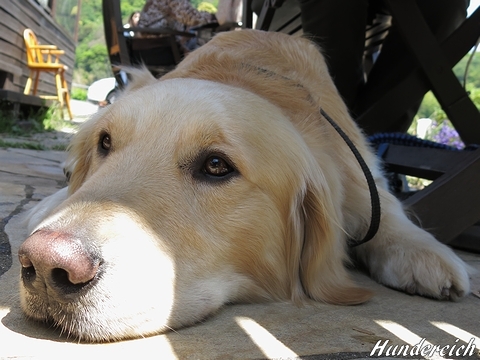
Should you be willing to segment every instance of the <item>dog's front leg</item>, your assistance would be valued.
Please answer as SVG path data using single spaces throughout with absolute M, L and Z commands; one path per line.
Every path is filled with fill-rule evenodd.
M 415 225 L 406 215 L 399 201 L 383 189 L 379 189 L 382 203 L 382 214 L 380 227 L 376 236 L 370 241 L 354 248 L 355 257 L 365 265 L 373 278 L 383 284 L 413 294 L 418 294 L 439 299 L 448 299 L 455 300 L 468 294 L 470 290 L 470 285 L 468 272 L 472 271 L 450 248 L 436 240 L 431 234 Z

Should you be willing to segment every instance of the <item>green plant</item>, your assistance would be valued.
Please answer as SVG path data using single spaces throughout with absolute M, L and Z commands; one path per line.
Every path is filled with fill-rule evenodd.
M 46 131 L 60 130 L 66 127 L 73 128 L 77 127 L 72 122 L 64 120 L 63 108 L 62 110 L 57 103 L 50 107 L 45 114 L 41 120 L 43 126 L 43 130 Z
M 406 176 L 407 181 L 410 188 L 416 190 L 421 190 L 432 183 L 432 181 L 430 180 L 418 178 L 410 176 Z
M 433 93 L 430 91 L 425 94 L 420 107 L 417 113 L 416 118 L 429 118 L 433 120 L 441 121 L 447 118 L 446 114 L 441 107 Z
M 35 150 L 45 150 L 44 146 L 40 144 L 31 143 L 29 142 L 17 142 L 5 141 L 2 139 L 0 139 L 0 148 L 17 148 Z
M 33 111 L 33 108 L 27 109 L 15 109 L 15 104 L 9 101 L 4 100 L 0 100 L 0 133 L 8 133 L 18 135 L 22 135 L 28 133 L 41 131 L 43 128 L 42 119 L 47 110 L 44 107 Z
M 192 0 L 190 1 L 192 5 L 192 6 L 198 9 L 200 11 L 199 6 L 202 2 L 206 2 L 210 3 L 216 8 L 218 8 L 218 0 Z
M 469 96 L 472 100 L 472 101 L 480 112 L 480 88 L 476 88 L 471 86 L 467 86 L 467 91 L 468 89 Z
M 87 100 L 87 90 L 82 88 L 72 88 L 71 93 L 71 98 L 74 99 L 83 101 Z
M 216 13 L 217 11 L 217 9 L 212 3 L 204 1 L 200 3 L 197 8 L 200 11 L 204 11 L 210 13 Z
M 112 72 L 107 50 L 105 43 L 95 44 L 92 45 L 83 43 L 85 44 L 79 44 L 76 48 L 76 55 L 75 62 L 76 60 L 75 70 L 82 79 L 80 83 L 89 84 L 99 79 L 112 76 Z
M 66 150 L 68 146 L 69 145 L 59 144 L 57 145 L 55 145 L 51 147 L 51 150 L 58 151 L 66 151 Z
M 7 101 L 0 101 L 0 133 L 3 133 L 21 136 L 47 131 L 60 130 L 67 127 L 74 128 L 77 126 L 69 121 L 64 120 L 63 112 L 59 107 L 57 103 L 48 108 L 41 108 L 35 111 L 31 109 L 27 111 L 19 112 L 15 112 L 13 104 Z
M 0 102 L 0 133 L 7 133 L 11 132 L 13 127 L 15 126 L 14 122 L 14 118 L 11 113 L 10 111 L 4 109 L 2 105 L 6 102 L 2 102 L 1 104 Z

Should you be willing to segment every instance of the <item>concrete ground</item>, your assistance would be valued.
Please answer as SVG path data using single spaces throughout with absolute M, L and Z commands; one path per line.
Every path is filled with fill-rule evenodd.
M 103 359 L 107 358 L 168 359 L 341 359 L 368 358 L 370 354 L 384 358 L 398 357 L 405 358 L 408 352 L 398 355 L 394 350 L 393 345 L 409 345 L 415 358 L 480 358 L 480 274 L 472 277 L 472 293 L 460 302 L 442 302 L 404 294 L 379 285 L 362 274 L 355 274 L 357 281 L 375 292 L 376 296 L 364 305 L 349 307 L 318 304 L 298 308 L 288 303 L 254 304 L 227 306 L 216 315 L 195 326 L 161 335 L 135 340 L 104 344 L 80 344 L 64 337 L 56 330 L 25 319 L 19 310 L 18 287 L 20 267 L 16 254 L 20 245 L 27 235 L 22 219 L 24 212 L 44 197 L 65 186 L 62 166 L 65 156 L 64 152 L 27 150 L 9 148 L 0 150 L 0 359 Z M 458 252 L 467 263 L 480 271 L 480 255 Z M 426 345 L 450 346 L 442 356 L 437 352 L 430 352 Z M 425 356 L 415 355 L 416 344 L 421 344 Z M 57 134 L 56 141 L 67 141 L 70 134 Z M 80 105 L 76 111 L 93 112 Z

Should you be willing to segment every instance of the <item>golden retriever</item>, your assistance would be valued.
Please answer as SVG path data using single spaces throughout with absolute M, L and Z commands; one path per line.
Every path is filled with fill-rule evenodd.
M 72 173 L 69 186 L 38 205 L 30 220 L 31 234 L 18 251 L 22 269 L 21 292 L 22 308 L 29 317 L 54 323 L 67 333 L 86 341 L 107 341 L 144 336 L 194 324 L 221 308 L 225 303 L 288 300 L 298 304 L 311 300 L 336 304 L 358 304 L 369 300 L 372 292 L 354 285 L 345 266 L 348 262 L 346 239 L 362 237 L 370 224 L 370 196 L 365 177 L 350 149 L 318 110 L 326 111 L 353 141 L 373 173 L 381 199 L 382 212 L 379 231 L 371 241 L 352 250 L 354 256 L 367 268 L 373 278 L 388 286 L 438 299 L 462 297 L 470 291 L 466 265 L 447 247 L 408 220 L 399 201 L 387 191 L 386 182 L 363 135 L 351 118 L 334 86 L 318 48 L 307 40 L 279 34 L 244 30 L 219 35 L 203 47 L 190 54 L 175 70 L 157 81 L 146 70 L 131 70 L 135 79 L 118 102 L 100 111 L 82 126 L 71 144 L 68 163 Z

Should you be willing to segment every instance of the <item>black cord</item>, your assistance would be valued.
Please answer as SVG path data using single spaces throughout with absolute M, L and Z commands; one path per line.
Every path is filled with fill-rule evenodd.
M 371 221 L 370 226 L 366 234 L 362 240 L 349 239 L 349 246 L 354 247 L 365 243 L 373 238 L 376 234 L 379 228 L 381 216 L 381 205 L 377 187 L 372 174 L 365 161 L 355 146 L 350 139 L 328 114 L 324 110 L 320 108 L 320 113 L 332 126 L 347 144 L 354 155 L 364 174 L 369 188 L 371 199 Z
M 469 69 L 474 56 L 477 52 L 480 42 L 480 38 L 479 38 L 473 49 L 470 56 L 469 57 L 466 64 L 464 73 L 463 86 L 464 90 L 466 90 L 467 80 Z

